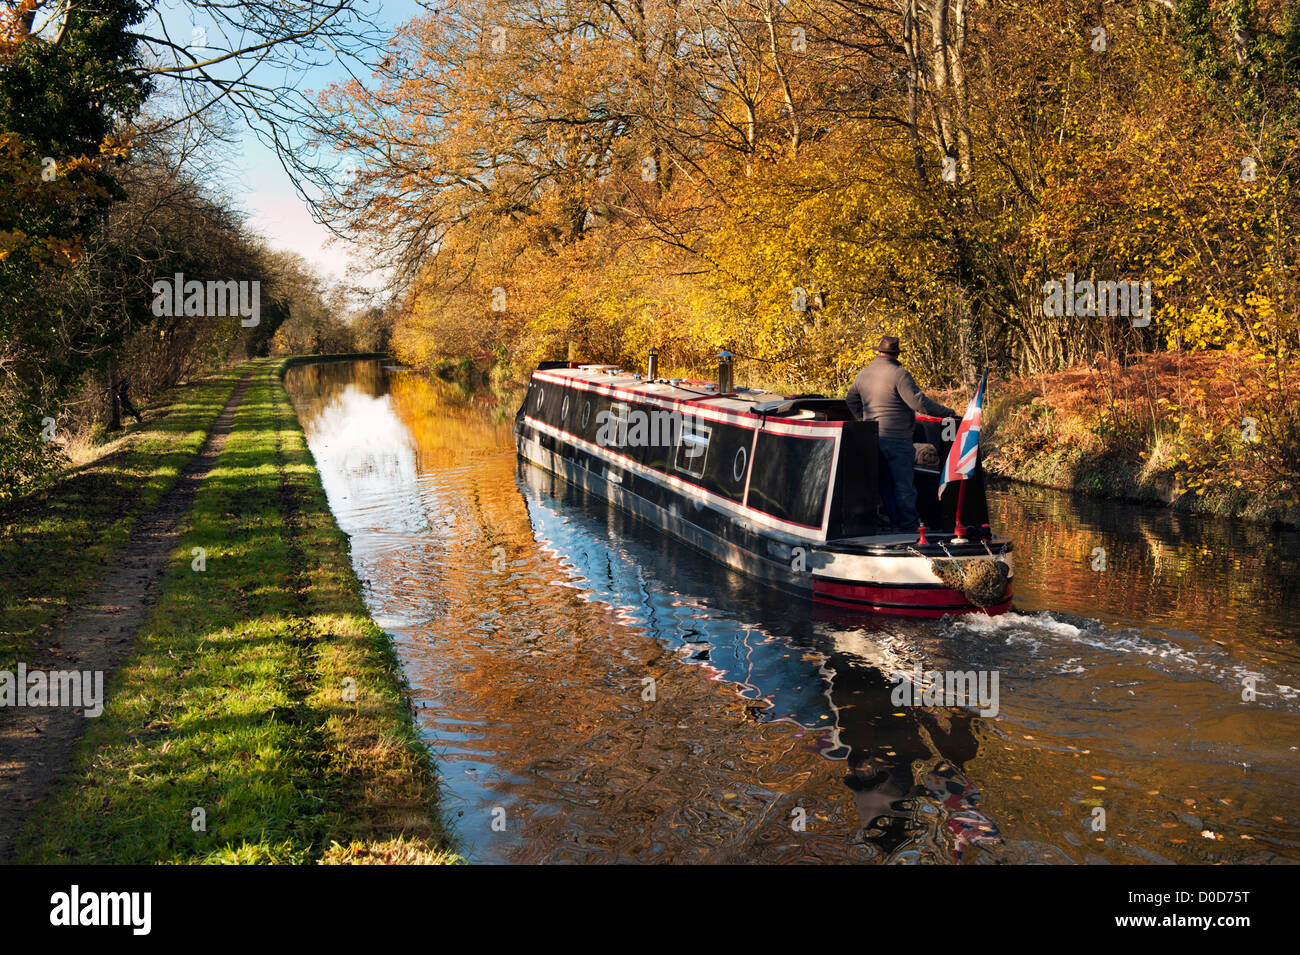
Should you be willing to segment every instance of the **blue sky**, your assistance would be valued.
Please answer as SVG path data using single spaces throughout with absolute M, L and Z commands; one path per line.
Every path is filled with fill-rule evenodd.
M 231 197 L 249 216 L 249 226 L 267 237 L 273 246 L 299 253 L 332 278 L 342 279 L 353 255 L 349 244 L 330 240 L 330 233 L 314 219 L 272 150 L 260 142 L 252 129 L 240 129 L 240 140 L 225 184 Z M 388 35 L 398 25 L 424 12 L 414 0 L 362 0 Z M 166 0 L 158 8 L 173 38 L 189 37 L 193 27 L 207 27 L 201 18 L 195 20 L 187 4 Z M 308 70 L 303 76 L 299 89 L 320 91 L 334 82 L 348 79 L 348 72 L 336 62 Z

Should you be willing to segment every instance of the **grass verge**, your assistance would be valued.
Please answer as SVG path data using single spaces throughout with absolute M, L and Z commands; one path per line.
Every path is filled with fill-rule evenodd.
M 131 656 L 108 682 L 105 714 L 90 723 L 71 772 L 58 783 L 19 840 L 17 860 L 30 863 L 449 862 L 432 767 L 415 731 L 396 658 L 387 637 L 370 619 L 348 559 L 346 538 L 334 522 L 301 430 L 280 382 L 284 360 L 262 360 L 235 416 L 233 431 L 197 497 L 154 607 L 138 636 Z M 193 547 L 206 548 L 206 570 L 191 569 Z
M 154 508 L 201 446 L 241 375 L 241 369 L 230 369 L 174 391 L 158 407 L 146 409 L 147 421 L 130 427 L 121 447 L 103 458 L 72 470 L 52 484 L 0 507 L 0 576 L 5 583 L 0 604 L 0 670 L 12 671 L 19 659 L 29 663 L 41 659 L 42 638 L 56 632 L 65 615 L 94 587 L 100 570 L 124 547 L 141 517 Z

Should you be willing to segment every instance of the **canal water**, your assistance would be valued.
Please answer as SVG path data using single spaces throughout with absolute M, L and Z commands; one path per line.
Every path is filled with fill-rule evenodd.
M 1017 487 L 992 490 L 994 520 L 1016 543 L 1015 608 L 1009 614 L 926 621 L 838 616 L 763 588 L 516 461 L 511 434 L 514 407 L 396 367 L 365 360 L 293 368 L 285 379 L 373 615 L 395 641 L 418 711 L 419 729 L 439 762 L 446 815 L 462 853 L 479 862 L 1269 863 L 1300 860 L 1300 573 L 1300 536 Z M 916 670 L 997 675 L 997 708 L 899 705 L 891 676 Z

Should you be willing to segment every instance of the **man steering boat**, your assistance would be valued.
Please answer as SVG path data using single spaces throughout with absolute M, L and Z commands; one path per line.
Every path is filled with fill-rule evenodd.
M 859 421 L 876 421 L 881 462 L 879 485 L 880 496 L 895 533 L 915 533 L 919 525 L 914 478 L 915 449 L 913 444 L 917 412 L 943 418 L 958 418 L 958 412 L 927 397 L 898 359 L 901 350 L 898 337 L 884 336 L 877 347 L 878 356 L 859 372 L 845 397 L 850 411 Z

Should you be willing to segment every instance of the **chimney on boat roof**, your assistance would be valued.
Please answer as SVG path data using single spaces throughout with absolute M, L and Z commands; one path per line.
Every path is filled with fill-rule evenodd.
M 732 355 L 729 351 L 723 350 L 717 356 L 719 363 L 718 367 L 717 390 L 721 395 L 733 392 L 732 369 Z
M 647 378 L 652 381 L 658 378 L 658 357 L 659 353 L 657 347 L 650 347 L 649 352 Z

